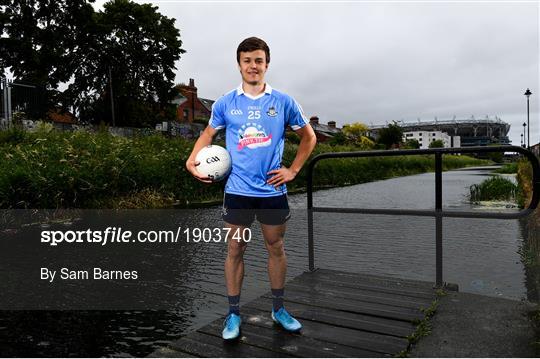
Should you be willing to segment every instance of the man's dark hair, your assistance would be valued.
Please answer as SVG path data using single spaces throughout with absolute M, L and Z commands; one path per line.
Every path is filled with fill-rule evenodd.
M 251 37 L 242 41 L 239 45 L 237 49 L 237 62 L 240 63 L 240 52 L 250 52 L 258 50 L 264 50 L 266 57 L 266 63 L 270 63 L 270 50 L 268 46 L 265 41 L 259 38 L 255 37 Z

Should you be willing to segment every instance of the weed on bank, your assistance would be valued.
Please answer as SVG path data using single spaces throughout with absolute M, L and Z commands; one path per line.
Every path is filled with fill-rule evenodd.
M 159 135 L 128 138 L 111 135 L 108 131 L 96 132 L 79 131 L 69 132 L 55 130 L 45 123 L 32 132 L 14 128 L 0 133 L 0 208 L 149 208 L 170 207 L 174 203 L 186 204 L 221 199 L 223 183 L 208 185 L 198 182 L 185 170 L 185 163 L 193 146 L 193 141 L 180 138 L 169 138 Z M 316 164 L 314 186 L 320 188 L 348 185 L 435 170 L 433 156 L 393 156 L 389 157 L 335 159 L 322 161 Z M 445 170 L 483 164 L 487 162 L 465 156 L 444 156 L 443 166 Z M 312 156 L 320 153 L 358 151 L 355 147 L 318 144 Z M 287 186 L 292 192 L 306 187 L 306 165 L 295 180 Z M 283 163 L 287 166 L 292 163 L 298 145 L 286 143 Z

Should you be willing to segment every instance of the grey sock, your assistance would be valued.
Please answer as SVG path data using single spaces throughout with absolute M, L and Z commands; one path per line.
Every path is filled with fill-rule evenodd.
M 273 308 L 274 312 L 277 312 L 283 306 L 284 288 L 281 288 L 277 289 L 271 289 L 272 295 Z
M 228 296 L 229 306 L 229 314 L 233 313 L 237 315 L 239 315 L 239 308 L 240 294 L 238 295 L 232 296 Z

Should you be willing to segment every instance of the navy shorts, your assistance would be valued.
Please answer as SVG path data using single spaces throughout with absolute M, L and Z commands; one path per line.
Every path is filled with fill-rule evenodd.
M 260 223 L 270 225 L 280 225 L 285 223 L 290 217 L 290 211 L 286 194 L 269 197 L 255 197 L 238 195 L 226 193 L 225 195 L 222 216 L 223 220 L 230 224 L 248 227 L 253 223 L 255 216 Z

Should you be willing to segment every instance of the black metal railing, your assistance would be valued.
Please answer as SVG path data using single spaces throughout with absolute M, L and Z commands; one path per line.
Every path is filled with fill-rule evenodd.
M 531 152 L 523 148 L 515 146 L 492 146 L 486 147 L 445 148 L 431 149 L 374 151 L 325 153 L 315 156 L 309 163 L 307 169 L 307 198 L 308 220 L 308 245 L 309 271 L 315 271 L 314 252 L 313 223 L 313 212 L 342 213 L 356 213 L 386 215 L 426 216 L 435 218 L 436 246 L 436 287 L 443 287 L 442 260 L 443 251 L 442 242 L 442 217 L 465 218 L 482 218 L 515 219 L 523 217 L 531 213 L 537 206 L 539 199 L 539 193 L 540 165 L 537 157 Z M 316 163 L 324 159 L 337 158 L 370 157 L 408 156 L 411 155 L 434 155 L 435 159 L 435 210 L 385 209 L 318 207 L 313 207 L 313 173 Z M 532 165 L 532 196 L 528 207 L 518 212 L 508 213 L 497 213 L 450 211 L 442 209 L 442 156 L 446 154 L 464 153 L 490 153 L 493 152 L 515 152 L 523 154 Z

